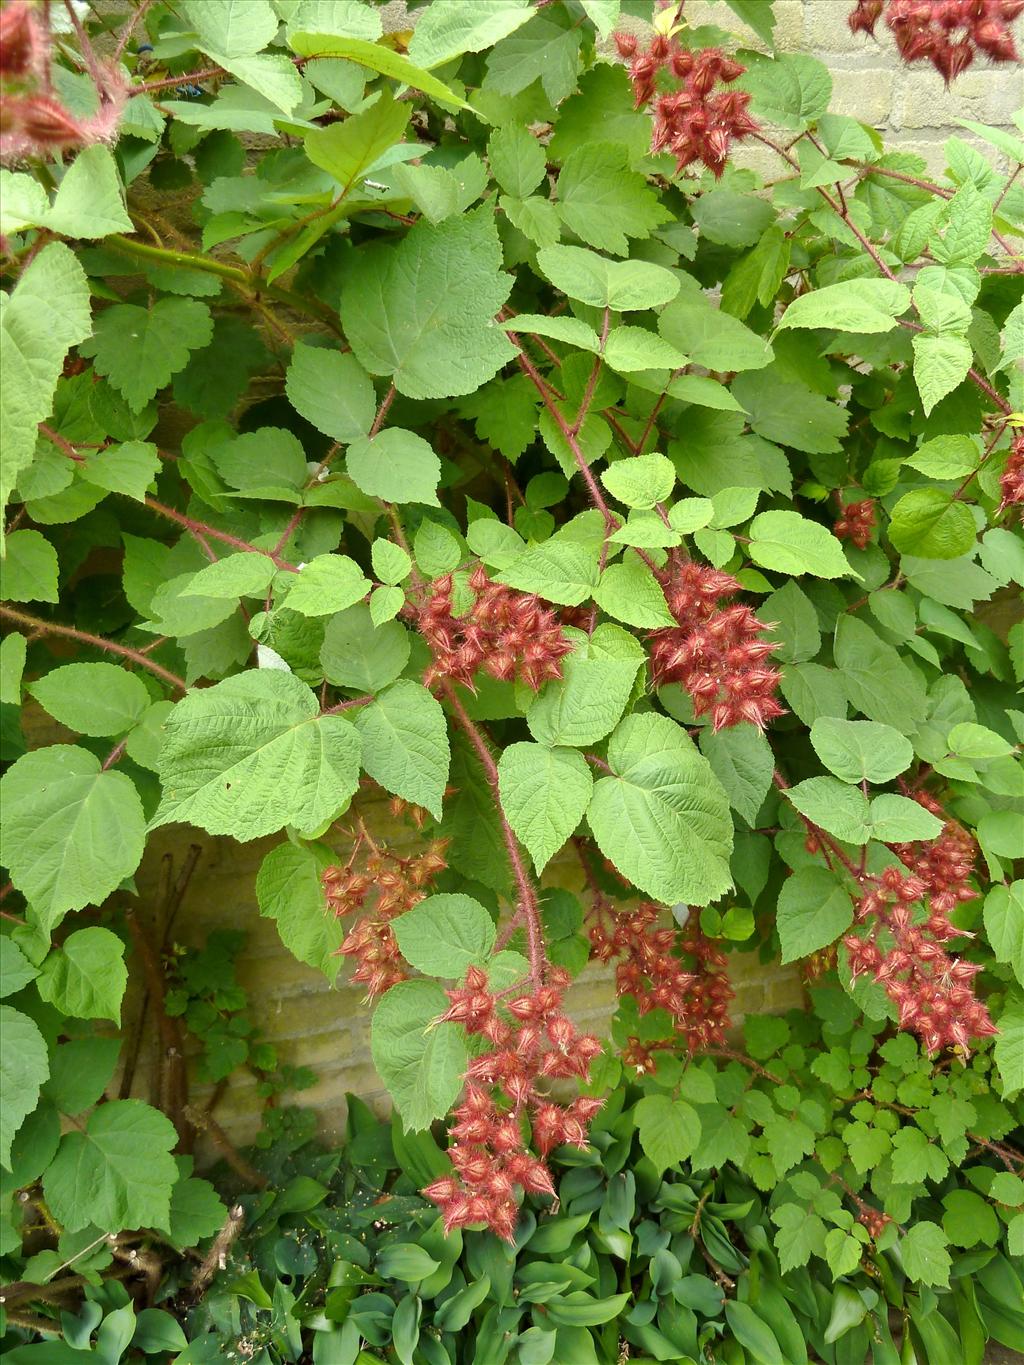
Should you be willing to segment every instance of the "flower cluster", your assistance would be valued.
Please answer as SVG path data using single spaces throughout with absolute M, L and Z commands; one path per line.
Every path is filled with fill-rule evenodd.
M 857 549 L 864 549 L 871 541 L 872 532 L 876 523 L 874 500 L 870 498 L 846 504 L 842 509 L 840 516 L 833 528 L 835 536 L 840 539 L 848 539 Z
M 11 0 L 0 13 L 0 75 L 3 85 L 0 107 L 0 162 L 7 164 L 32 156 L 46 156 L 113 139 L 128 97 L 128 85 L 121 69 L 98 61 L 90 50 L 88 64 L 100 102 L 96 113 L 87 118 L 77 118 L 54 96 L 50 75 L 51 40 L 43 9 L 27 0 Z
M 949 916 L 961 903 L 977 897 L 967 884 L 974 866 L 975 846 L 969 834 L 956 822 L 947 820 L 937 840 L 892 846 L 907 871 L 894 866 L 887 868 L 858 902 L 857 920 L 869 926 L 866 939 L 852 933 L 844 939 L 853 978 L 869 971 L 897 1006 L 900 1028 L 915 1031 L 931 1054 L 949 1045 L 967 1053 L 971 1037 L 984 1037 L 997 1032 L 985 1007 L 974 995 L 972 982 L 981 967 L 950 956 L 945 946 L 953 937 L 969 937 L 950 922 Z M 936 814 L 942 810 L 932 798 L 919 794 L 916 799 Z
M 475 598 L 467 613 L 455 616 L 453 606 L 454 581 L 450 574 L 436 580 L 418 614 L 418 626 L 434 657 L 424 676 L 427 685 L 445 677 L 472 688 L 475 673 L 481 668 L 499 681 L 516 679 L 536 691 L 548 680 L 561 677 L 561 658 L 572 650 L 572 642 L 565 636 L 560 619 L 533 594 L 523 593 L 492 581 L 482 566 L 477 566 L 468 581 Z
M 594 905 L 590 936 L 594 958 L 605 963 L 620 957 L 616 970 L 617 994 L 633 996 L 640 1016 L 660 1007 L 668 1012 L 691 1053 L 722 1041 L 729 1026 L 729 1005 L 734 993 L 727 977 L 725 956 L 698 929 L 681 931 L 671 926 L 655 927 L 662 911 L 650 902 L 616 915 L 605 898 L 597 898 Z M 640 1071 L 651 1070 L 650 1056 L 637 1040 L 630 1039 L 631 1063 Z M 680 952 L 692 959 L 694 966 L 683 965 Z
M 580 1034 L 561 1007 L 569 973 L 552 967 L 545 984 L 533 991 L 516 994 L 504 1002 L 489 990 L 486 974 L 478 967 L 469 967 L 463 985 L 447 992 L 451 1005 L 440 1021 L 454 1021 L 484 1040 L 487 1048 L 473 1057 L 468 1066 L 462 1098 L 454 1113 L 449 1154 L 455 1174 L 438 1179 L 422 1191 L 442 1211 L 445 1231 L 482 1222 L 506 1241 L 513 1242 L 518 1215 L 517 1187 L 526 1193 L 554 1195 L 553 1179 L 544 1158 L 559 1144 L 586 1147 L 588 1125 L 603 1104 L 601 1098 L 579 1097 L 565 1106 L 551 1100 L 540 1085 L 553 1079 L 587 1079 L 591 1063 L 601 1050 L 601 1043 L 591 1035 Z M 524 1139 L 524 1123 L 528 1118 L 531 1136 L 529 1146 Z
M 747 721 L 762 728 L 785 710 L 774 698 L 781 674 L 765 661 L 778 646 L 760 637 L 763 631 L 771 629 L 748 606 L 737 603 L 722 606 L 722 600 L 740 591 L 740 584 L 728 574 L 690 561 L 673 551 L 665 568 L 659 575 L 668 606 L 679 626 L 656 630 L 650 635 L 652 681 L 656 688 L 676 681 L 691 695 L 695 715 L 710 713 L 714 732 Z
M 1024 12 L 1024 0 L 858 0 L 848 20 L 851 29 L 871 34 L 884 11 L 886 24 L 892 30 L 901 56 L 908 63 L 921 60 L 930 60 L 948 83 L 972 63 L 978 51 L 995 61 L 1017 61 L 1017 50 L 1009 25 Z
M 425 898 L 427 884 L 446 867 L 446 840 L 434 839 L 421 854 L 403 858 L 378 847 L 362 828 L 345 866 L 331 866 L 324 870 L 321 880 L 328 908 L 339 918 L 362 910 L 368 895 L 376 894 L 376 904 L 348 933 L 339 951 L 357 962 L 351 980 L 366 984 L 368 999 L 374 999 L 407 976 L 390 922 Z
M 1001 494 L 1000 510 L 1008 506 L 1024 505 L 1024 431 L 1021 431 L 1012 442 L 1009 456 L 1000 480 Z
M 652 152 L 668 151 L 675 157 L 678 171 L 699 160 L 719 179 L 722 174 L 733 142 L 760 130 L 748 111 L 750 95 L 739 90 L 715 88 L 728 86 L 744 73 L 745 67 L 715 48 L 693 51 L 681 47 L 674 38 L 657 33 L 646 50 L 641 50 L 635 34 L 619 33 L 614 36 L 620 55 L 630 60 L 629 71 L 636 108 L 652 103 L 654 123 Z M 682 83 L 664 94 L 657 91 L 658 72 L 664 72 Z

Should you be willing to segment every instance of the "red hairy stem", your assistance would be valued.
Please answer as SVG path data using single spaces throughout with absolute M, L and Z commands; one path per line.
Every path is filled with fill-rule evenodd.
M 501 803 L 497 765 L 484 735 L 467 713 L 451 681 L 447 679 L 442 683 L 442 689 L 455 717 L 472 744 L 484 769 L 496 807 L 517 890 L 517 903 L 516 914 L 521 916 L 526 928 L 531 982 L 535 987 L 541 986 L 547 961 L 545 951 L 536 891 L 525 866 L 519 844 L 506 817 Z
M 0 615 L 19 625 L 36 632 L 74 639 L 82 643 L 91 645 L 105 652 L 118 655 L 148 670 L 176 689 L 184 693 L 189 688 L 185 680 L 148 657 L 140 651 L 96 635 L 67 626 L 49 622 L 4 605 L 0 605 Z
M 243 551 L 261 554 L 269 558 L 281 570 L 294 573 L 298 572 L 298 567 L 283 559 L 276 551 L 263 549 L 249 542 L 185 515 L 147 495 L 144 504 L 158 514 L 179 525 L 195 537 L 205 536 Z

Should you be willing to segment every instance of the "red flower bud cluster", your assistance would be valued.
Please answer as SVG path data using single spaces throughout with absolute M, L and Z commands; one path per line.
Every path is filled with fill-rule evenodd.
M 450 574 L 435 581 L 424 604 L 418 609 L 418 627 L 432 651 L 433 661 L 424 676 L 426 685 L 445 677 L 472 688 L 475 673 L 480 668 L 499 680 L 518 680 L 536 691 L 548 680 L 561 677 L 561 658 L 573 649 L 557 616 L 536 597 L 493 582 L 479 565 L 468 580 L 476 600 L 464 616 L 453 615 L 453 580 Z
M 849 539 L 856 548 L 863 549 L 871 542 L 871 535 L 876 523 L 874 499 L 870 499 L 849 503 L 842 508 L 842 512 L 833 529 L 835 536 L 840 539 Z
M 622 33 L 614 35 L 620 55 L 630 60 L 629 75 L 633 88 L 636 108 L 652 103 L 654 122 L 651 152 L 670 151 L 675 157 L 678 171 L 699 160 L 719 179 L 722 174 L 734 139 L 741 139 L 760 130 L 748 111 L 750 95 L 743 91 L 723 89 L 714 94 L 716 86 L 728 86 L 747 69 L 715 48 L 693 51 L 681 47 L 675 39 L 657 33 L 646 50 L 641 50 L 635 34 Z M 659 94 L 656 87 L 659 71 L 682 83 L 666 93 Z
M 25 0 L 12 0 L 0 12 L 0 162 L 7 164 L 31 156 L 49 157 L 63 151 L 113 139 L 128 97 L 128 84 L 120 68 L 91 60 L 99 101 L 98 112 L 79 120 L 53 96 L 49 75 L 51 40 L 43 9 Z
M 869 971 L 897 1006 L 900 1027 L 917 1033 L 930 1054 L 950 1045 L 966 1054 L 971 1039 L 997 1033 L 985 1006 L 974 995 L 972 982 L 981 967 L 950 956 L 944 945 L 956 937 L 970 937 L 950 923 L 949 915 L 960 904 L 977 896 L 966 883 L 973 869 L 976 848 L 969 834 L 955 821 L 947 821 L 938 839 L 892 846 L 908 871 L 889 866 L 860 899 L 856 919 L 870 926 L 866 939 L 852 933 L 845 938 L 852 978 Z M 942 808 L 931 798 L 919 793 L 916 799 L 937 814 Z M 927 916 L 914 912 L 917 905 L 925 905 Z
M 1024 504 L 1024 431 L 1021 431 L 1012 442 L 1008 459 L 1000 480 L 1001 492 L 1002 496 L 999 511 L 1008 506 L 1018 506 Z
M 729 1026 L 729 1005 L 734 994 L 725 971 L 726 957 L 697 930 L 680 931 L 673 926 L 655 927 L 662 909 L 648 902 L 622 914 L 615 914 L 605 898 L 595 899 L 589 936 L 595 958 L 603 963 L 621 957 L 616 969 L 617 994 L 633 996 L 640 1016 L 660 1007 L 668 1012 L 691 1053 L 722 1041 Z M 654 1066 L 649 1052 L 632 1038 L 624 1060 L 646 1072 Z M 680 953 L 694 960 L 692 966 L 684 965 Z
M 740 584 L 728 574 L 684 559 L 673 551 L 666 567 L 658 576 L 677 627 L 652 632 L 650 655 L 653 686 L 657 688 L 678 681 L 690 694 L 696 716 L 710 712 L 714 732 L 747 721 L 763 729 L 769 721 L 784 713 L 784 708 L 774 699 L 781 673 L 765 661 L 778 646 L 761 638 L 763 631 L 772 629 L 743 604 L 720 605 L 721 600 L 740 591 Z
M 865 1227 L 873 1239 L 877 1239 L 892 1221 L 889 1215 L 866 1204 L 862 1204 L 856 1220 Z
M 352 927 L 339 950 L 341 954 L 356 959 L 352 980 L 366 985 L 368 999 L 375 999 L 407 975 L 390 921 L 419 903 L 425 897 L 427 884 L 446 867 L 445 840 L 432 840 L 424 853 L 404 859 L 375 845 L 365 830 L 361 830 L 349 860 L 344 866 L 330 866 L 323 872 L 321 880 L 328 907 L 338 918 L 361 910 L 368 896 L 375 892 L 377 898 L 373 909 Z M 363 853 L 361 871 L 355 864 Z
M 586 1148 L 588 1125 L 604 1103 L 600 1098 L 580 1097 L 564 1106 L 550 1100 L 540 1085 L 552 1079 L 587 1078 L 592 1060 L 602 1051 L 597 1038 L 579 1033 L 561 1007 L 569 976 L 563 969 L 552 968 L 545 984 L 533 991 L 516 994 L 504 1002 L 489 990 L 485 972 L 471 966 L 461 987 L 447 991 L 451 1004 L 440 1020 L 460 1022 L 469 1033 L 485 1038 L 488 1048 L 469 1061 L 462 1098 L 454 1112 L 449 1153 L 455 1174 L 438 1179 L 422 1191 L 442 1212 L 445 1230 L 483 1223 L 506 1241 L 513 1242 L 518 1218 L 517 1187 L 526 1193 L 554 1195 L 554 1184 L 544 1157 L 562 1143 Z M 529 1146 L 524 1139 L 524 1122 L 528 1117 L 531 1135 Z
M 872 33 L 884 10 L 886 24 L 893 31 L 900 54 L 907 63 L 928 59 L 943 76 L 947 84 L 970 65 L 979 51 L 995 61 L 1016 61 L 1018 53 L 1009 25 L 1024 12 L 1024 0 L 858 0 L 848 20 L 851 30 Z

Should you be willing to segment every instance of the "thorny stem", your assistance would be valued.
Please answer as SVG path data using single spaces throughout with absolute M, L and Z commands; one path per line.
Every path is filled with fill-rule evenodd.
M 188 686 L 185 680 L 148 657 L 140 651 L 96 635 L 67 626 L 43 620 L 5 605 L 0 605 L 0 615 L 25 628 L 38 633 L 64 636 L 95 647 L 105 652 L 115 654 L 131 661 L 153 673 L 174 688 L 184 693 Z
M 524 864 L 519 844 L 504 813 L 500 798 L 498 767 L 482 733 L 467 713 L 452 683 L 445 679 L 442 690 L 459 724 L 471 742 L 483 767 L 496 807 L 517 890 L 517 906 L 511 927 L 522 921 L 526 929 L 531 982 L 536 989 L 543 984 L 544 967 L 546 960 L 536 891 Z
M 205 536 L 243 551 L 258 553 L 270 558 L 277 568 L 287 572 L 298 573 L 298 568 L 280 556 L 276 550 L 266 550 L 249 542 L 180 513 L 151 497 L 147 496 L 144 501 L 151 510 L 181 526 L 192 535 L 197 538 Z

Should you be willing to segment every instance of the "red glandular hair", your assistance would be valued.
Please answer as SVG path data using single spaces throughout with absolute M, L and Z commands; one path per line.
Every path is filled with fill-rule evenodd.
M 874 502 L 871 498 L 846 504 L 833 528 L 835 536 L 840 539 L 849 539 L 856 548 L 864 549 L 871 542 L 872 532 L 876 523 Z
M 978 896 L 968 885 L 977 852 L 972 837 L 957 822 L 947 819 L 937 840 L 891 845 L 906 870 L 888 867 L 858 902 L 856 919 L 867 927 L 867 937 L 851 934 L 844 939 L 853 978 L 869 972 L 897 1006 L 900 1027 L 917 1033 L 930 1053 L 952 1046 L 966 1054 L 971 1040 L 997 1033 L 985 1006 L 975 997 L 972 982 L 981 967 L 950 956 L 944 945 L 955 937 L 971 937 L 951 924 L 949 916 L 961 904 Z M 944 816 L 940 803 L 922 792 L 914 798 L 935 814 Z M 915 913 L 915 906 L 925 906 L 927 918 Z
M 466 615 L 453 615 L 453 580 L 450 574 L 436 580 L 418 613 L 418 627 L 430 648 L 434 659 L 424 676 L 427 685 L 445 677 L 472 688 L 475 673 L 480 669 L 500 680 L 518 680 L 536 691 L 548 680 L 561 677 L 561 659 L 574 648 L 557 616 L 536 597 L 493 582 L 479 565 L 468 580 L 475 599 Z
M 691 696 L 695 715 L 710 713 L 714 732 L 747 721 L 762 729 L 785 710 L 774 698 L 781 674 L 766 661 L 777 645 L 762 638 L 763 631 L 773 628 L 762 621 L 743 603 L 722 603 L 740 590 L 740 584 L 726 573 L 689 561 L 673 550 L 665 568 L 658 575 L 670 610 L 679 626 L 656 630 L 650 636 L 650 662 L 654 688 L 678 681 Z
M 47 156 L 99 142 L 112 141 L 128 98 L 128 83 L 119 68 L 98 62 L 95 68 L 99 106 L 97 112 L 86 118 L 77 118 L 53 96 L 48 77 L 52 42 L 41 8 L 24 0 L 12 0 L 0 12 L 0 78 L 3 92 L 0 101 L 0 162 L 7 164 L 32 156 Z
M 872 33 L 883 12 L 886 24 L 894 35 L 899 52 L 906 62 L 929 60 L 948 83 L 970 65 L 978 52 L 995 61 L 1016 61 L 1018 54 L 1009 25 L 1024 12 L 1024 0 L 858 0 L 848 20 L 851 30 Z
M 726 972 L 726 956 L 696 928 L 681 930 L 671 926 L 656 927 L 663 910 L 649 902 L 617 915 L 604 898 L 595 901 L 589 935 L 595 959 L 607 963 L 617 958 L 616 985 L 618 994 L 635 998 L 640 1016 L 658 1008 L 666 1010 L 691 1053 L 722 1042 L 729 1027 L 729 1006 L 734 994 Z M 632 1039 L 627 1059 L 640 1070 L 651 1069 L 644 1049 Z
M 1000 479 L 1001 497 L 1000 509 L 1009 506 L 1024 506 L 1024 431 L 1021 431 L 1012 442 L 1008 459 Z
M 561 1006 L 569 978 L 563 969 L 551 968 L 546 983 L 536 990 L 517 992 L 505 1002 L 488 990 L 487 975 L 478 967 L 469 967 L 463 985 L 447 992 L 451 1003 L 441 1021 L 454 1021 L 484 1040 L 487 1047 L 469 1062 L 462 1099 L 454 1112 L 449 1153 L 454 1173 L 436 1180 L 422 1192 L 440 1208 L 446 1230 L 483 1223 L 504 1240 L 513 1242 L 518 1218 L 518 1191 L 554 1196 L 554 1185 L 545 1158 L 559 1144 L 586 1147 L 588 1124 L 603 1105 L 602 1099 L 581 1096 L 565 1106 L 552 1101 L 546 1093 L 547 1082 L 557 1079 L 587 1079 L 592 1060 L 601 1052 L 601 1044 L 593 1035 L 580 1034 Z M 527 1121 L 531 1138 L 523 1138 Z
M 651 151 L 668 151 L 675 157 L 678 171 L 699 160 L 719 179 L 723 173 L 733 141 L 759 131 L 759 126 L 748 113 L 750 97 L 746 92 L 726 88 L 747 69 L 717 49 L 691 51 L 680 47 L 676 39 L 657 34 L 643 51 L 634 34 L 615 34 L 618 51 L 631 62 L 628 69 L 634 93 L 635 107 L 651 104 L 654 121 Z M 657 87 L 659 73 L 664 73 L 673 84 L 672 89 L 660 94 Z
M 368 896 L 376 893 L 376 904 L 348 932 L 339 952 L 356 960 L 352 980 L 366 985 L 368 999 L 374 999 L 408 976 L 390 922 L 423 900 L 428 883 L 446 867 L 446 840 L 433 840 L 423 853 L 403 859 L 374 845 L 365 831 L 361 831 L 346 865 L 328 867 L 322 874 L 322 883 L 328 908 L 339 918 L 363 909 Z

